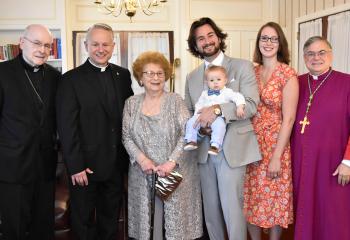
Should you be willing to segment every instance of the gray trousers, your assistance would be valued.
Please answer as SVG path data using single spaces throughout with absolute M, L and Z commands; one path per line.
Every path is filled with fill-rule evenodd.
M 243 190 L 244 178 L 246 170 L 246 166 L 234 168 L 229 167 L 222 151 L 216 156 L 209 155 L 206 163 L 200 163 L 199 166 L 203 199 L 205 220 L 210 239 L 213 240 L 224 240 L 226 230 L 230 240 L 246 240 L 247 234 L 245 218 L 243 214 Z

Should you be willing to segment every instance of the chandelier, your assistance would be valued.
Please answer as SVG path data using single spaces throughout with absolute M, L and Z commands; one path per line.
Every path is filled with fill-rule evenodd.
M 143 13 L 149 16 L 155 13 L 160 12 L 160 8 L 164 6 L 162 5 L 168 1 L 166 0 L 94 0 L 94 2 L 98 7 L 99 11 L 100 11 L 106 14 L 110 14 L 116 17 L 118 17 L 123 11 L 124 10 L 126 16 L 130 17 L 130 21 L 131 21 L 133 16 L 135 16 L 136 12 L 139 8 Z

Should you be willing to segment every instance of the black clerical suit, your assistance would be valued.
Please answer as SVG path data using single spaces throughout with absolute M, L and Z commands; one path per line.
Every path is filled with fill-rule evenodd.
M 56 130 L 55 103 L 56 89 L 60 74 L 57 70 L 47 64 L 35 69 L 24 61 L 22 55 L 12 60 L 0 63 L 0 195 L 0 213 L 2 220 L 3 239 L 24 239 L 25 231 L 29 232 L 30 239 L 52 239 L 54 223 L 54 184 L 57 159 L 57 153 L 55 149 L 57 135 Z
M 57 111 L 59 134 L 62 145 L 64 157 L 70 176 L 89 168 L 93 171 L 93 174 L 88 174 L 89 186 L 70 185 L 71 195 L 71 220 L 73 231 L 78 239 L 111 239 L 115 237 L 123 183 L 122 173 L 128 163 L 128 158 L 121 141 L 122 132 L 122 114 L 125 100 L 132 94 L 130 74 L 128 70 L 110 63 L 104 72 L 99 68 L 94 66 L 87 60 L 84 64 L 64 74 L 60 83 L 57 98 Z M 93 223 L 96 218 L 97 225 Z

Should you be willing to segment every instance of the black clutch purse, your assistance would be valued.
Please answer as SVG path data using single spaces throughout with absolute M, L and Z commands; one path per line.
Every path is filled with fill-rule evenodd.
M 172 171 L 168 176 L 164 177 L 160 177 L 157 175 L 156 174 L 155 188 L 157 196 L 161 198 L 164 201 L 168 199 L 170 195 L 174 192 L 181 182 L 183 178 L 181 174 L 176 171 Z

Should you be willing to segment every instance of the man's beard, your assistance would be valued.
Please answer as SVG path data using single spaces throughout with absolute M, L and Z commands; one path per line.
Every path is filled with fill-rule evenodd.
M 200 53 L 202 56 L 203 57 L 211 57 L 217 54 L 220 50 L 220 46 L 215 46 L 216 45 L 214 44 L 210 44 L 206 45 L 209 46 L 214 45 L 214 48 L 215 47 L 213 51 L 209 52 L 205 52 L 205 48 L 206 46 L 204 47 L 202 52 Z

